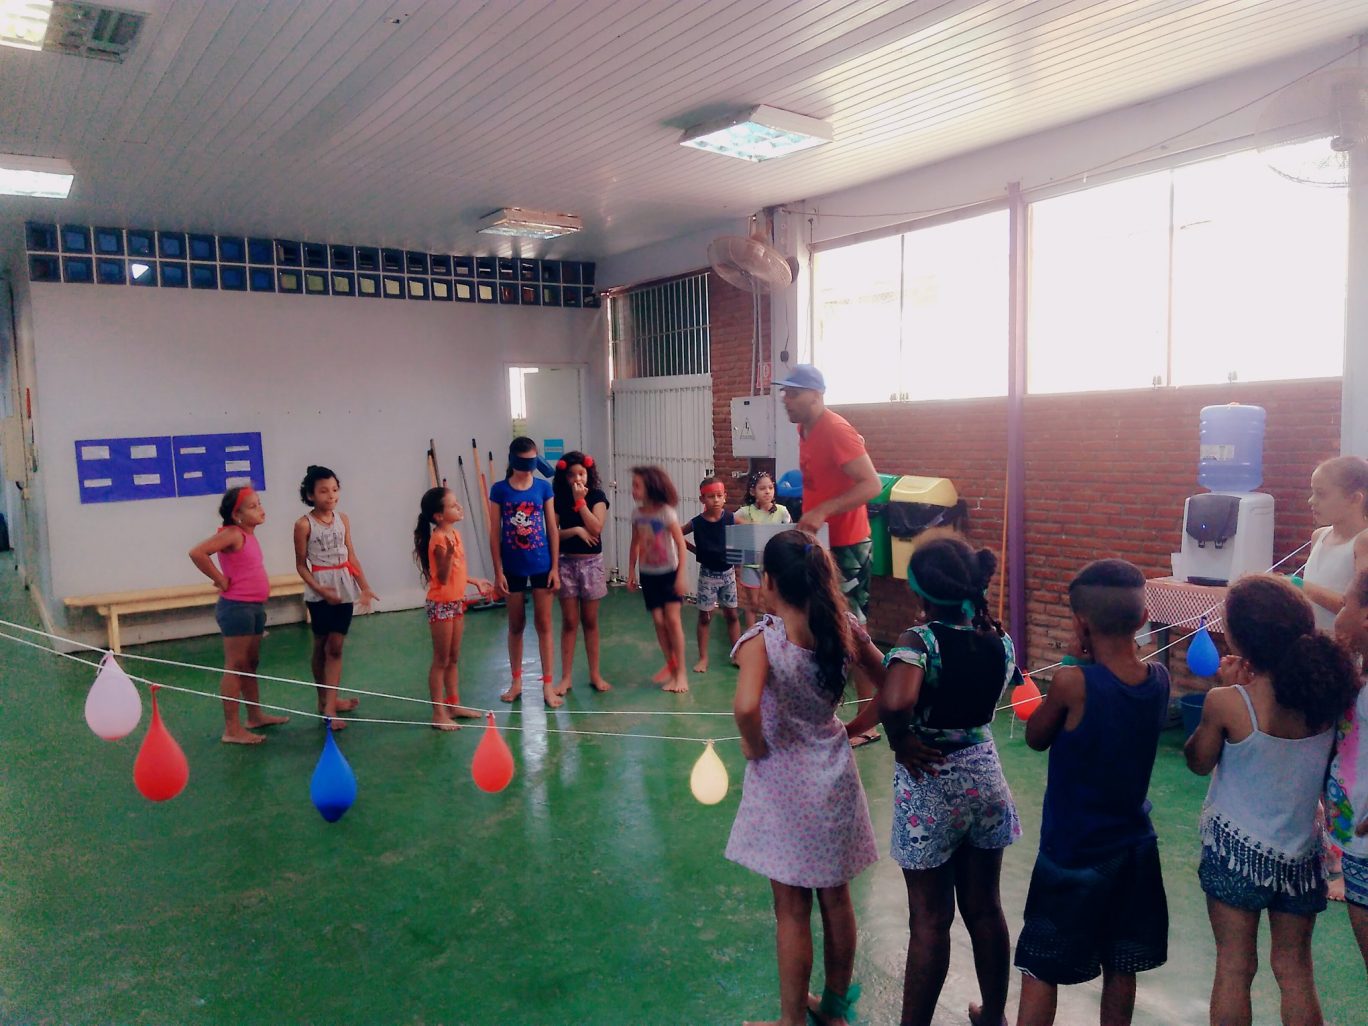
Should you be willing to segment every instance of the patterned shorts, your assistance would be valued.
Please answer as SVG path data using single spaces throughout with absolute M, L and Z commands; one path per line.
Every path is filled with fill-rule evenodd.
M 1323 878 L 1319 851 L 1310 857 L 1314 869 L 1315 881 L 1311 888 L 1293 895 L 1281 889 L 1254 881 L 1238 870 L 1230 867 L 1228 858 L 1204 843 L 1198 869 L 1199 882 L 1204 894 L 1231 907 L 1248 911 L 1268 911 L 1303 916 L 1314 916 L 1324 911 L 1327 905 L 1327 886 Z
M 840 587 L 851 611 L 862 624 L 866 622 L 869 602 L 872 542 L 868 540 L 846 546 L 833 546 L 830 551 L 841 578 Z
M 729 568 L 723 572 L 719 573 L 700 567 L 697 582 L 697 609 L 706 612 L 720 607 L 734 609 L 738 607 L 738 594 L 734 568 Z
M 455 619 L 465 614 L 465 601 L 443 602 L 437 602 L 429 600 L 425 604 L 429 624 Z
M 890 854 L 904 869 L 919 870 L 933 869 L 947 862 L 964 842 L 978 849 L 1001 849 L 1011 845 L 1021 830 L 1012 797 L 1002 772 L 995 746 L 991 740 L 949 753 L 934 777 L 927 774 L 916 780 L 902 765 L 896 763 L 893 787 L 894 803 Z
M 602 600 L 607 594 L 606 574 L 603 554 L 580 556 L 561 556 L 559 562 L 560 597 L 588 600 Z
M 1342 864 L 1345 887 L 1345 899 L 1349 903 L 1368 910 L 1368 857 L 1358 856 L 1345 852 L 1342 857 Z

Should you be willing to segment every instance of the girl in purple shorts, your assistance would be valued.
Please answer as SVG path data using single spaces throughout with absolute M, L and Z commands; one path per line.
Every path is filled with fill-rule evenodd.
M 575 450 L 557 462 L 552 487 L 560 541 L 559 568 L 559 601 L 562 613 L 561 648 L 562 674 L 556 693 L 562 696 L 571 689 L 576 632 L 582 623 L 591 685 L 598 692 L 612 689 L 600 672 L 600 642 L 598 608 L 607 591 L 601 536 L 607 523 L 609 501 L 601 488 L 598 470 L 593 457 Z

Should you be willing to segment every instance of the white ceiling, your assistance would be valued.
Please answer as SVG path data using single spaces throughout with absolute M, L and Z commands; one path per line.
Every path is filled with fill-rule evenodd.
M 535 247 L 550 255 L 601 257 L 695 230 L 767 205 L 819 195 L 1150 98 L 1322 44 L 1368 30 L 1368 0 L 666 0 L 311 0 L 244 3 L 227 0 L 133 0 L 122 5 L 150 11 L 141 37 L 125 65 L 0 48 L 0 151 L 66 157 L 79 169 L 75 191 L 66 203 L 0 197 L 0 216 L 293 236 L 459 252 L 495 252 L 499 243 L 474 233 L 472 223 L 491 208 L 513 205 L 578 213 L 587 225 L 582 235 Z M 758 166 L 677 146 L 683 126 L 758 101 L 832 122 L 837 142 L 802 155 Z

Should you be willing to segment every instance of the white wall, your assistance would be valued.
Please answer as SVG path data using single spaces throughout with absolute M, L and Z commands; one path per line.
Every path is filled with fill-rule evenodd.
M 461 495 L 457 455 L 470 464 L 470 439 L 493 451 L 499 475 L 511 432 L 506 365 L 544 362 L 584 364 L 586 445 L 593 449 L 605 446 L 606 358 L 602 312 L 401 301 L 37 284 L 30 286 L 36 353 L 35 409 L 43 467 L 51 567 L 49 607 L 60 622 L 64 596 L 188 583 L 201 579 L 185 555 L 189 547 L 216 530 L 218 496 L 81 505 L 72 443 L 94 437 L 260 431 L 264 444 L 267 520 L 259 535 L 270 573 L 293 571 L 291 524 L 305 511 L 296 489 L 308 463 L 325 464 L 338 473 L 357 551 L 385 610 L 419 605 L 423 595 L 410 552 L 419 499 L 427 486 L 425 450 L 434 437 L 442 470 Z M 128 642 L 215 629 L 207 615 L 140 630 L 134 622 L 125 632 Z M 484 567 L 468 519 L 465 538 L 473 573 Z M 83 617 L 70 625 L 78 631 L 99 625 Z

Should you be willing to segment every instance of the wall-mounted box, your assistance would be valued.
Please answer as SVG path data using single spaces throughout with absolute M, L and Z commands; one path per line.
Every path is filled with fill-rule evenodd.
M 775 456 L 774 415 L 774 402 L 771 396 L 734 397 L 731 402 L 732 455 L 736 457 L 763 458 Z

